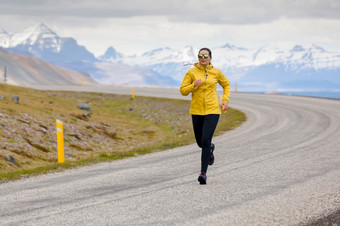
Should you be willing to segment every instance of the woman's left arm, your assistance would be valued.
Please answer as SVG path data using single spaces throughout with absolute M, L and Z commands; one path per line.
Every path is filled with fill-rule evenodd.
M 229 81 L 224 74 L 220 71 L 219 70 L 218 79 L 218 83 L 222 86 L 223 90 L 223 94 L 222 101 L 223 102 L 229 103 L 229 99 L 231 90 L 230 83 Z
M 223 91 L 222 102 L 221 106 L 224 112 L 226 112 L 228 108 L 229 99 L 231 90 L 230 83 L 229 81 L 224 74 L 220 71 L 219 72 L 218 79 L 218 83 L 223 87 Z

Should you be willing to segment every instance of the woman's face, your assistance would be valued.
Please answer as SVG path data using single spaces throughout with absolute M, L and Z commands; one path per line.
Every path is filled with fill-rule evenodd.
M 206 50 L 201 50 L 198 55 L 198 58 L 200 65 L 206 66 L 209 65 L 210 62 L 212 58 L 210 56 L 208 51 Z

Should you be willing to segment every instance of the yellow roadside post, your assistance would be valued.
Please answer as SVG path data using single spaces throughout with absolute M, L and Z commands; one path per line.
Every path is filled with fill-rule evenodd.
M 235 82 L 235 93 L 237 93 L 237 82 Z
M 133 87 L 132 89 L 132 99 L 136 98 L 135 97 L 135 92 Z
M 57 136 L 58 152 L 58 163 L 64 163 L 64 147 L 63 130 L 63 124 L 60 120 L 56 120 L 57 132 Z

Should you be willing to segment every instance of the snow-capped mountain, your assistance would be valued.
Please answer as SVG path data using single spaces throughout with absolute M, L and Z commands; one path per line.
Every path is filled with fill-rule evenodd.
M 109 62 L 115 62 L 119 60 L 119 59 L 123 57 L 123 54 L 116 51 L 116 49 L 112 47 L 109 47 L 106 51 L 104 55 L 98 57 L 98 58 L 100 61 Z
M 197 59 L 198 48 L 190 46 L 177 50 L 166 47 L 152 50 L 139 55 L 127 56 L 117 51 L 113 47 L 109 47 L 105 53 L 96 59 L 85 47 L 79 46 L 74 38 L 62 38 L 43 24 L 39 24 L 22 32 L 11 35 L 0 29 L 0 46 L 12 52 L 31 55 L 60 66 L 88 73 L 98 82 L 109 84 L 155 85 L 168 86 L 179 86 L 186 72 Z M 226 75 L 232 83 L 238 83 L 239 90 L 247 91 L 318 90 L 335 90 L 340 91 L 340 52 L 330 52 L 317 45 L 293 45 L 289 46 L 269 45 L 255 49 L 238 47 L 228 43 L 219 47 L 211 47 L 213 56 L 212 63 Z
M 56 33 L 50 30 L 45 24 L 41 23 L 37 25 L 29 28 L 28 28 L 22 32 L 16 33 L 15 34 L 6 36 L 5 33 L 1 33 L 5 35 L 0 36 L 0 46 L 9 50 L 12 52 L 26 55 L 30 55 L 34 56 L 51 63 L 68 62 L 89 61 L 95 61 L 96 59 L 93 54 L 88 51 L 85 47 L 78 45 L 76 41 L 72 38 L 63 38 L 59 37 Z

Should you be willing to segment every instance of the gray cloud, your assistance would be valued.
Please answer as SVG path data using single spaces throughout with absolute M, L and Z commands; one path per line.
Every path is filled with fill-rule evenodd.
M 181 0 L 115 0 L 61 0 L 57 1 L 47 0 L 0 0 L 1 14 L 8 14 L 33 16 L 64 17 L 110 18 L 144 16 L 167 16 L 171 21 L 182 22 L 199 22 L 215 24 L 247 24 L 268 23 L 279 19 L 283 17 L 292 18 L 340 19 L 340 0 L 255 0 L 189 0 L 185 1 Z

